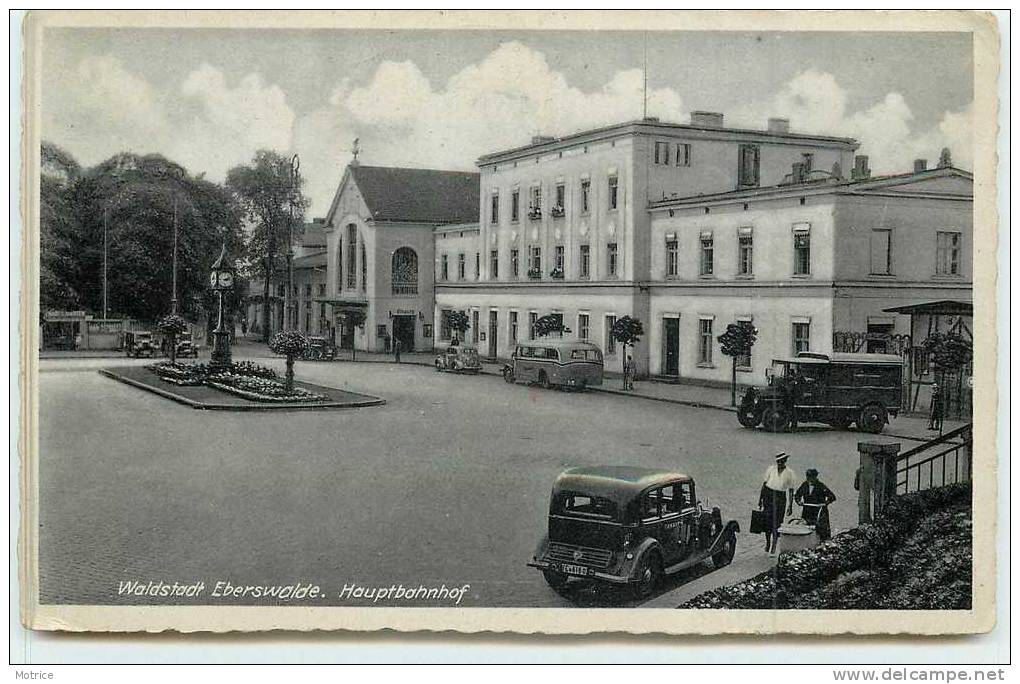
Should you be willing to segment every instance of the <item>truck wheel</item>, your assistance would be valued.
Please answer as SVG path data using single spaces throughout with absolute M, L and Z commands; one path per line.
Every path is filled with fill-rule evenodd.
M 726 537 L 720 550 L 712 556 L 712 561 L 716 569 L 724 567 L 732 561 L 735 552 L 736 540 L 734 533 L 726 533 Z
M 562 590 L 566 587 L 568 581 L 568 577 L 566 574 L 556 571 L 547 569 L 543 571 L 544 579 L 550 587 L 558 592 Z
M 640 561 L 637 571 L 637 581 L 634 586 L 634 593 L 636 598 L 641 599 L 646 599 L 652 594 L 661 581 L 662 575 L 662 562 L 658 552 L 652 551 L 645 554 Z
M 434 363 L 436 371 L 438 372 L 442 372 L 442 367 L 441 363 L 437 358 Z
M 761 412 L 755 410 L 751 407 L 739 407 L 737 414 L 738 421 L 744 428 L 755 428 L 761 421 L 762 417 Z
M 874 434 L 882 432 L 887 421 L 887 414 L 885 409 L 879 405 L 871 404 L 863 408 L 857 422 L 858 428 L 863 431 Z
M 791 421 L 791 417 L 788 411 L 780 406 L 775 408 L 768 409 L 763 413 L 762 423 L 766 430 L 773 432 L 781 432 L 786 430 L 789 426 Z

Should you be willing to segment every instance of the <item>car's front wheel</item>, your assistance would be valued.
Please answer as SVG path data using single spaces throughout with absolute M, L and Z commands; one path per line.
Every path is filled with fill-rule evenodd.
M 712 555 L 712 559 L 714 566 L 718 569 L 730 564 L 735 554 L 736 540 L 734 533 L 727 533 L 724 541 L 718 552 Z
M 511 384 L 515 382 L 515 377 L 514 372 L 511 366 L 505 366 L 502 371 L 503 378 L 506 382 Z
M 443 369 L 440 360 L 436 359 L 434 363 L 436 371 L 441 373 Z
M 884 408 L 877 405 L 873 404 L 865 407 L 862 410 L 857 422 L 859 429 L 865 432 L 876 434 L 882 432 L 887 421 L 887 414 Z
M 754 428 L 760 423 L 762 418 L 761 411 L 755 410 L 754 406 L 741 406 L 738 410 L 737 415 L 738 421 L 744 428 Z
M 791 422 L 791 415 L 784 407 L 775 407 L 765 411 L 762 418 L 762 424 L 768 431 L 775 432 L 781 432 L 786 430 L 789 426 Z
M 639 599 L 645 599 L 651 596 L 660 583 L 662 576 L 662 562 L 658 552 L 652 551 L 647 553 L 641 558 L 637 572 L 637 581 L 634 586 L 635 597 Z

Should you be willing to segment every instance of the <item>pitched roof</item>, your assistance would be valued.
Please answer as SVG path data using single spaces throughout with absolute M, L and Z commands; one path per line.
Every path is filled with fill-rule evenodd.
M 441 224 L 477 222 L 479 215 L 480 173 L 438 170 L 350 165 L 350 172 L 372 216 L 375 221 L 400 221 Z
M 302 246 L 309 247 L 324 246 L 328 243 L 324 230 L 325 225 L 323 221 L 319 220 L 304 223 L 304 231 L 298 243 Z

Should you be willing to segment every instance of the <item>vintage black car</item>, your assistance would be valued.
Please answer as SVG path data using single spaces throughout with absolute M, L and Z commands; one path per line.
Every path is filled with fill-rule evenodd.
M 187 357 L 197 358 L 199 354 L 199 345 L 194 343 L 193 336 L 190 332 L 179 333 L 176 337 L 176 358 Z M 169 345 L 170 343 L 168 338 L 164 338 L 162 351 L 165 356 L 169 356 Z
M 753 428 L 760 424 L 769 431 L 778 432 L 787 430 L 802 422 L 822 422 L 845 430 L 855 423 L 859 430 L 871 433 L 881 433 L 890 417 L 898 415 L 902 399 L 902 360 L 899 356 L 886 354 L 842 353 L 827 354 L 802 352 L 794 358 L 773 360 L 771 368 L 766 370 L 768 386 L 747 388 L 738 410 L 738 421 L 745 427 Z
M 337 356 L 337 347 L 329 338 L 318 336 L 308 337 L 308 345 L 301 357 L 307 360 L 334 361 Z
M 442 372 L 447 371 L 459 373 L 477 374 L 483 368 L 476 347 L 472 346 L 458 346 L 452 345 L 435 356 L 434 363 L 436 370 Z
M 735 521 L 724 522 L 718 507 L 707 509 L 697 498 L 694 479 L 678 472 L 626 466 L 574 467 L 561 473 L 554 484 L 549 507 L 548 530 L 528 565 L 541 570 L 547 583 L 555 590 L 563 591 L 572 578 L 631 588 L 639 599 L 649 596 L 665 575 L 674 574 L 711 558 L 717 569 L 730 563 L 734 555 L 739 524 Z
M 147 331 L 129 331 L 124 333 L 124 348 L 126 356 L 138 358 L 143 356 L 154 357 L 156 352 L 156 347 L 153 338 L 152 333 Z

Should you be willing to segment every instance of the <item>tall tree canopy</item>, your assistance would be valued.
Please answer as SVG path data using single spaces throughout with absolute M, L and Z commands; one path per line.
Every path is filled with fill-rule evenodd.
M 274 275 L 280 268 L 278 258 L 286 253 L 291 228 L 296 239 L 303 230 L 305 210 L 309 203 L 302 193 L 303 180 L 299 174 L 293 173 L 292 161 L 272 150 L 259 150 L 249 164 L 235 167 L 228 172 L 226 183 L 242 209 L 249 231 L 246 246 L 246 255 L 253 274 L 263 280 L 263 322 L 270 322 L 270 288 Z M 267 323 L 263 328 L 264 339 L 268 342 L 270 327 Z
M 107 237 L 107 283 L 110 316 L 129 316 L 149 323 L 170 312 L 175 204 L 177 220 L 178 258 L 177 278 L 178 314 L 193 320 L 205 309 L 203 303 L 209 268 L 225 242 L 229 253 L 238 254 L 243 244 L 241 221 L 231 194 L 223 187 L 187 173 L 184 168 L 160 155 L 119 154 L 91 168 L 81 170 L 71 157 L 57 147 L 44 143 L 41 185 L 42 261 L 41 299 L 44 308 L 84 309 L 99 314 L 103 304 L 104 225 Z

